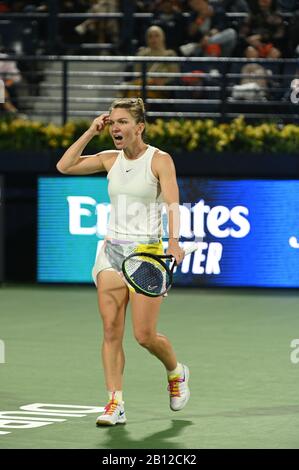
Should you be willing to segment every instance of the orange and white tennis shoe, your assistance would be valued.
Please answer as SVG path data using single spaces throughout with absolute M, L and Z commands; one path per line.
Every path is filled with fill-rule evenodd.
M 178 411 L 184 408 L 188 401 L 190 397 L 190 390 L 188 386 L 189 376 L 190 375 L 188 366 L 182 364 L 182 370 L 181 374 L 169 377 L 168 380 L 169 383 L 168 388 L 170 396 L 170 408 L 174 411 Z
M 103 414 L 99 416 L 96 420 L 97 426 L 112 426 L 118 424 L 126 424 L 126 419 L 124 407 L 124 403 L 116 400 L 112 398 L 105 407 Z

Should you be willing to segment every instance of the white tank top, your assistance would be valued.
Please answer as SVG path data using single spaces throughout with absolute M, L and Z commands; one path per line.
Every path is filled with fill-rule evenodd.
M 163 206 L 160 184 L 158 180 L 154 175 L 151 168 L 152 157 L 157 149 L 149 145 L 147 149 L 137 160 L 130 160 L 126 158 L 123 151 L 120 151 L 113 165 L 107 175 L 109 181 L 108 186 L 108 191 L 111 202 L 111 211 L 107 235 L 110 238 L 121 240 L 136 241 L 157 241 L 162 235 L 162 225 L 161 214 Z

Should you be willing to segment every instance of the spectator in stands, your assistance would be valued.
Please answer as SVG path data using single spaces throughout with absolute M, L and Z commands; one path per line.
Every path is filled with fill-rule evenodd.
M 256 6 L 252 8 L 252 13 L 248 17 L 241 28 L 240 33 L 241 39 L 245 40 L 245 56 L 249 58 L 278 58 L 285 54 L 286 32 L 284 21 L 282 17 L 278 13 L 276 9 L 276 5 L 274 0 L 258 0 Z
M 254 63 L 248 63 L 241 68 L 240 83 L 233 86 L 232 91 L 232 98 L 238 100 L 253 101 L 266 101 L 269 96 L 268 91 L 269 82 L 269 78 L 271 75 L 271 71 L 268 70 L 260 64 Z
M 297 69 L 292 80 L 288 80 L 285 93 L 284 94 L 281 101 L 285 104 L 284 109 L 282 108 L 281 112 L 284 112 L 294 114 L 298 114 L 298 110 L 299 88 L 299 74 Z
M 78 34 L 83 35 L 89 32 L 94 36 L 96 41 L 101 44 L 110 43 L 117 44 L 119 40 L 119 27 L 118 20 L 113 18 L 107 19 L 88 19 L 79 25 L 75 28 Z M 89 11 L 91 13 L 115 13 L 121 10 L 120 9 L 119 0 L 93 0 L 91 3 L 93 4 Z
M 5 89 L 4 87 L 4 99 L 5 99 L 4 103 L 0 103 L 0 116 L 3 114 L 9 113 L 12 114 L 17 114 L 18 112 L 17 108 L 16 108 L 12 102 L 9 94 L 6 87 Z
M 177 111 L 183 111 L 188 112 L 192 111 L 206 113 L 219 112 L 220 87 L 221 85 L 221 76 L 216 68 L 210 67 L 210 71 L 197 70 L 195 69 L 190 72 L 184 73 L 177 82 L 180 87 L 180 89 L 175 92 L 175 98 L 188 100 L 186 102 L 177 104 Z M 186 89 L 186 87 L 191 87 L 195 87 L 192 89 Z M 203 67 L 202 68 L 207 69 L 207 67 Z
M 164 31 L 158 26 L 150 26 L 146 32 L 146 47 L 141 47 L 138 51 L 136 55 L 140 57 L 153 57 L 157 56 L 162 57 L 176 57 L 177 55 L 174 50 L 166 48 Z M 155 73 L 179 73 L 179 67 L 177 63 L 173 62 L 152 62 L 148 64 L 147 71 L 148 74 Z M 172 77 L 152 77 L 148 76 L 147 81 L 147 85 L 152 86 L 164 86 L 171 83 L 175 79 Z M 147 94 L 148 98 L 168 98 L 170 93 L 165 90 L 163 91 L 149 90 Z M 138 91 L 125 92 L 125 97 L 138 96 Z M 140 86 L 142 83 L 142 79 L 138 78 L 128 83 Z M 136 63 L 134 70 L 136 72 L 141 72 L 142 66 L 140 63 Z
M 3 80 L 5 87 L 5 103 L 1 105 L 5 112 L 15 113 L 19 112 L 16 106 L 17 102 L 17 85 L 21 82 L 22 78 L 19 70 L 15 61 L 9 60 L 1 60 L 8 55 L 4 53 L 0 53 L 0 79 Z
M 232 28 L 226 27 L 227 23 L 224 10 L 221 5 L 213 6 L 210 4 L 208 0 L 190 0 L 189 3 L 192 9 L 189 23 L 188 34 L 190 42 L 184 45 L 180 48 L 181 52 L 185 55 L 215 56 L 230 56 L 237 42 L 237 32 Z
M 166 57 L 173 57 L 178 56 L 174 50 L 166 48 L 165 37 L 164 31 L 158 26 L 150 26 L 146 32 L 146 46 L 139 49 L 136 56 L 147 57 L 161 56 Z M 173 62 L 154 62 L 149 65 L 147 72 L 150 73 L 179 73 L 179 67 L 177 63 Z M 151 85 L 165 85 L 174 79 L 167 77 L 152 77 L 149 81 Z M 136 64 L 135 71 L 141 71 L 141 64 Z
M 221 3 L 226 13 L 233 13 L 237 14 L 239 13 L 242 15 L 231 18 L 230 19 L 230 24 L 238 33 L 239 31 L 241 26 L 244 22 L 246 16 L 242 16 L 245 14 L 247 15 L 250 13 L 250 9 L 248 4 L 246 0 L 220 0 Z
M 152 25 L 160 26 L 163 30 L 165 34 L 166 40 L 166 44 L 168 48 L 173 49 L 177 52 L 179 52 L 179 47 L 184 43 L 186 34 L 186 22 L 179 8 L 178 4 L 176 0 L 156 0 L 154 14 L 151 24 Z
M 75 28 L 81 23 L 82 23 L 82 19 L 76 19 L 78 18 L 71 19 L 67 19 L 61 18 L 59 22 L 59 35 L 63 44 L 72 44 L 76 45 L 82 43 L 82 35 L 78 34 Z M 88 9 L 87 1 L 83 0 L 62 0 L 60 3 L 60 12 L 67 13 L 86 13 Z M 63 52 L 70 53 L 76 52 L 76 46 L 74 51 L 69 46 L 65 51 L 63 48 Z
M 220 4 L 224 9 L 226 13 L 233 13 L 237 15 L 229 18 L 229 25 L 236 30 L 238 35 L 240 31 L 241 27 L 244 23 L 247 17 L 251 11 L 247 1 L 245 0 L 217 0 L 218 4 Z M 237 43 L 233 53 L 234 57 L 239 57 L 243 55 L 244 49 L 244 44 L 237 39 Z

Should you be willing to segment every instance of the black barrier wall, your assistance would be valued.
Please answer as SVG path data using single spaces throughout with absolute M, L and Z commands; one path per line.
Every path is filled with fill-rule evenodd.
M 5 212 L 4 237 L 4 280 L 10 282 L 34 282 L 36 277 L 35 273 L 36 267 L 36 238 L 37 208 L 36 185 L 36 176 L 31 174 L 17 173 L 4 175 L 5 199 Z
M 198 151 L 183 153 L 171 153 L 176 167 L 177 176 L 202 176 L 251 178 L 249 177 L 274 178 L 299 178 L 299 153 L 294 154 L 272 153 L 249 153 L 204 152 Z M 0 158 L 0 172 L 5 175 L 18 173 L 23 175 L 46 174 L 57 175 L 56 164 L 64 152 L 63 150 L 58 150 L 40 152 L 20 151 L 1 151 Z

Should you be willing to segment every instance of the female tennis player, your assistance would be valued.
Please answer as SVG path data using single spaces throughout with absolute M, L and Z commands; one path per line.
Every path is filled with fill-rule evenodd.
M 159 359 L 164 364 L 168 376 L 170 400 L 170 408 L 174 411 L 181 410 L 186 404 L 190 395 L 188 384 L 189 374 L 188 367 L 178 362 L 172 346 L 167 337 L 157 332 L 157 323 L 162 297 L 151 298 L 135 292 L 126 282 L 122 274 L 122 261 L 134 251 L 144 251 L 159 255 L 163 253 L 162 238 L 161 201 L 167 206 L 169 240 L 167 253 L 174 256 L 178 264 L 183 260 L 184 252 L 178 244 L 179 232 L 179 194 L 174 165 L 170 155 L 146 143 L 143 139 L 145 128 L 145 109 L 141 98 L 121 98 L 113 102 L 108 113 L 103 114 L 94 120 L 90 127 L 65 153 L 57 164 L 57 168 L 61 173 L 69 175 L 84 175 L 107 171 L 108 187 L 111 204 L 111 212 L 106 239 L 97 257 L 92 272 L 93 278 L 97 287 L 99 308 L 103 324 L 104 334 L 102 349 L 102 358 L 109 401 L 102 415 L 97 418 L 97 425 L 107 425 L 124 424 L 126 420 L 123 398 L 123 377 L 125 361 L 123 342 L 126 310 L 129 300 L 131 305 L 134 335 L 138 343 Z M 93 155 L 81 157 L 83 150 L 93 137 L 102 132 L 105 126 L 109 126 L 109 131 L 116 150 L 103 151 Z

